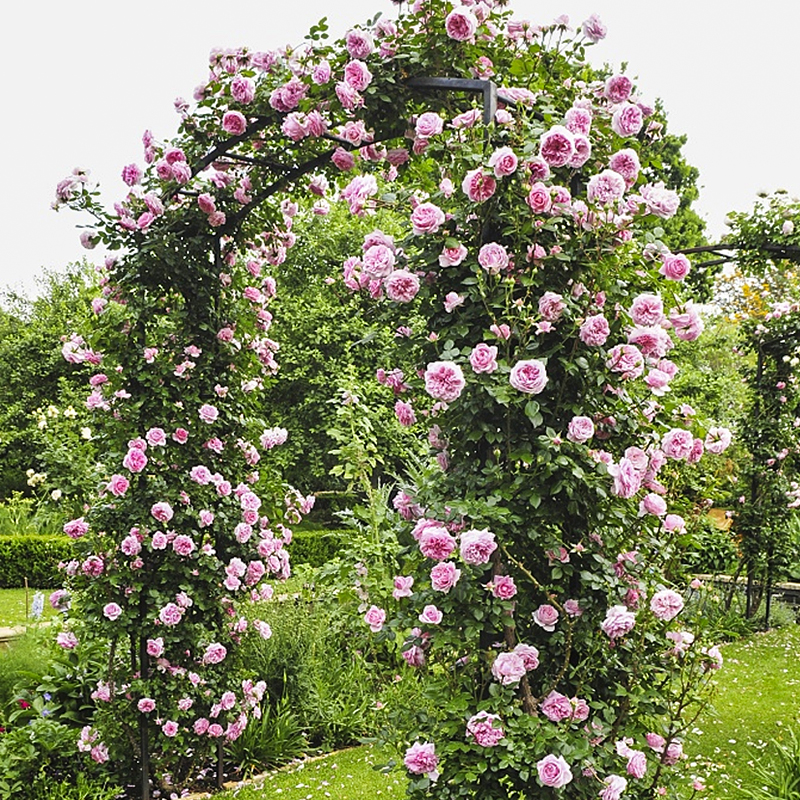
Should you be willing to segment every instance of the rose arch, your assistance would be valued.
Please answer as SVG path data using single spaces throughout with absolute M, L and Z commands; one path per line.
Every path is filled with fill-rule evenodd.
M 698 311 L 679 291 L 691 262 L 662 243 L 659 223 L 675 214 L 680 198 L 656 178 L 662 122 L 624 73 L 600 77 L 584 63 L 584 49 L 606 35 L 594 16 L 573 32 L 562 20 L 543 28 L 515 18 L 502 4 L 426 0 L 393 21 L 377 20 L 328 45 L 322 23 L 296 51 L 216 51 L 193 103 L 177 100 L 181 133 L 168 143 L 144 133 L 144 166 L 129 164 L 122 173 L 131 192 L 106 210 L 82 171 L 59 183 L 58 200 L 96 217 L 83 241 L 108 247 L 95 342 L 76 333 L 65 346 L 65 357 L 89 367 L 89 403 L 106 422 L 107 478 L 90 512 L 67 526 L 79 553 L 66 571 L 80 595 L 80 617 L 61 636 L 67 648 L 99 638 L 110 643 L 107 677 L 97 688 L 97 723 L 84 729 L 79 746 L 101 762 L 110 755 L 141 771 L 142 796 L 149 796 L 150 774 L 178 785 L 256 715 L 262 691 L 256 675 L 232 685 L 236 646 L 247 635 L 270 635 L 264 624 L 247 625 L 238 604 L 269 597 L 268 577 L 286 575 L 291 528 L 312 502 L 281 485 L 268 455 L 285 437 L 259 403 L 259 392 L 278 372 L 278 343 L 269 338 L 271 299 L 280 288 L 280 269 L 304 219 L 342 202 L 359 218 L 384 208 L 406 222 L 407 235 L 397 240 L 377 228 L 344 264 L 339 281 L 376 308 L 420 370 L 404 377 L 388 363 L 382 377 L 402 422 L 430 438 L 432 460 L 397 497 L 397 575 L 364 614 L 378 641 L 394 645 L 406 668 L 416 670 L 436 713 L 397 716 L 411 797 L 526 797 L 563 790 L 570 796 L 643 796 L 682 780 L 676 766 L 719 654 L 684 607 L 686 594 L 671 566 L 685 522 L 657 476 L 666 462 L 678 467 L 725 448 L 727 434 L 673 408 L 666 391 L 677 366 L 667 358 L 675 337 L 691 341 L 703 330 Z

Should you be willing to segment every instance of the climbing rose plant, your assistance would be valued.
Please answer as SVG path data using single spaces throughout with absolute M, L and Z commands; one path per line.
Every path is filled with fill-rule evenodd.
M 208 79 L 194 93 L 195 104 L 177 99 L 182 131 L 171 143 L 144 135 L 144 167 L 132 163 L 122 171 L 131 192 L 110 211 L 101 206 L 83 171 L 60 183 L 57 202 L 88 210 L 98 223 L 82 235 L 88 247 L 101 241 L 111 250 L 100 313 L 105 355 L 75 335 L 64 345 L 67 358 L 95 364 L 88 403 L 108 418 L 108 478 L 91 513 L 70 525 L 82 554 L 68 569 L 83 594 L 84 635 L 124 641 L 133 654 L 99 689 L 124 715 L 156 729 L 165 764 L 178 739 L 197 761 L 201 743 L 237 736 L 257 708 L 258 684 L 226 685 L 228 652 L 244 633 L 235 601 L 253 594 L 267 573 L 285 574 L 286 516 L 297 517 L 309 503 L 262 486 L 254 462 L 283 436 L 259 421 L 258 389 L 275 369 L 277 344 L 266 336 L 275 284 L 265 273 L 285 261 L 301 207 L 322 216 L 338 201 L 360 218 L 384 207 L 408 222 L 404 239 L 375 230 L 343 265 L 341 283 L 373 304 L 420 369 L 405 376 L 391 363 L 378 372 L 401 422 L 427 436 L 435 459 L 397 499 L 401 566 L 392 584 L 363 607 L 364 623 L 417 673 L 438 710 L 398 721 L 411 797 L 520 797 L 557 790 L 574 797 L 648 796 L 669 786 L 719 652 L 684 623 L 684 590 L 665 573 L 684 525 L 657 477 L 666 460 L 689 464 L 723 448 L 728 436 L 675 411 L 668 400 L 673 337 L 692 341 L 703 331 L 698 310 L 679 292 L 692 264 L 660 242 L 658 224 L 678 210 L 679 196 L 657 179 L 656 157 L 663 124 L 624 73 L 600 77 L 584 63 L 584 49 L 606 36 L 596 16 L 573 32 L 564 18 L 544 27 L 516 19 L 501 4 L 417 1 L 397 21 L 378 20 L 329 45 L 322 22 L 298 50 L 213 52 Z M 499 107 L 486 122 L 472 95 L 421 88 L 411 78 L 490 78 L 499 88 Z

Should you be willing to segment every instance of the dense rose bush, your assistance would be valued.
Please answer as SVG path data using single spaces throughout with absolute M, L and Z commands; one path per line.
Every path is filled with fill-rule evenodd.
M 572 32 L 564 19 L 544 28 L 516 18 L 499 3 L 428 2 L 414 4 L 400 19 L 353 30 L 340 42 L 284 51 L 214 51 L 209 79 L 195 90 L 196 107 L 181 101 L 182 134 L 170 143 L 143 136 L 145 169 L 124 171 L 133 187 L 111 212 L 100 208 L 81 170 L 59 183 L 57 202 L 90 209 L 99 223 L 86 239 L 121 253 L 106 262 L 104 327 L 95 349 L 78 335 L 65 344 L 65 358 L 93 365 L 108 378 L 86 400 L 107 425 L 108 478 L 91 512 L 70 526 L 80 554 L 66 570 L 83 595 L 84 634 L 105 636 L 132 656 L 108 677 L 115 690 L 107 713 L 148 727 L 167 764 L 177 742 L 192 751 L 240 735 L 260 699 L 257 682 L 230 683 L 235 644 L 249 632 L 236 603 L 269 593 L 262 580 L 286 575 L 290 527 L 310 505 L 268 480 L 268 451 L 281 440 L 261 417 L 257 393 L 278 371 L 278 344 L 268 336 L 276 280 L 306 209 L 338 201 L 360 218 L 387 207 L 407 226 L 401 242 L 377 228 L 344 264 L 338 290 L 357 293 L 397 335 L 398 350 L 418 368 L 406 377 L 391 363 L 377 374 L 403 423 L 429 438 L 432 458 L 397 498 L 400 569 L 389 586 L 362 588 L 361 624 L 399 655 L 437 701 L 437 714 L 397 708 L 394 728 L 414 797 L 526 797 L 550 787 L 574 797 L 648 796 L 671 782 L 710 668 L 701 632 L 677 654 L 670 636 L 684 626 L 679 590 L 663 570 L 679 545 L 670 502 L 658 477 L 667 457 L 690 469 L 706 436 L 720 453 L 728 436 L 673 416 L 668 397 L 672 335 L 691 342 L 703 329 L 697 308 L 677 294 L 692 265 L 657 241 L 658 221 L 675 215 L 680 197 L 653 176 L 650 153 L 664 126 L 627 76 L 594 76 L 583 63 L 584 48 L 606 34 L 596 16 Z M 475 74 L 497 81 L 501 103 L 487 126 L 470 96 L 414 90 L 407 77 Z M 619 742 L 641 753 L 627 782 Z M 162 726 L 136 706 L 142 698 L 154 701 Z M 662 749 L 648 748 L 648 735 L 662 737 Z M 171 770 L 189 769 L 177 756 Z

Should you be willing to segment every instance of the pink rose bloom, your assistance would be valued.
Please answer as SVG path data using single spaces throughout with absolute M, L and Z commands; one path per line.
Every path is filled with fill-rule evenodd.
M 517 589 L 513 577 L 506 575 L 497 575 L 487 586 L 494 597 L 503 600 L 508 600 L 514 597 L 517 593 Z
M 174 603 L 170 602 L 165 605 L 159 612 L 159 619 L 164 625 L 171 626 L 177 625 L 180 621 L 184 610 Z
M 518 164 L 518 159 L 516 155 L 510 147 L 501 147 L 493 152 L 488 161 L 488 166 L 493 169 L 494 175 L 498 178 L 509 176 L 516 171 Z
M 497 360 L 498 346 L 491 346 L 485 343 L 480 343 L 473 348 L 469 357 L 471 367 L 475 373 L 492 373 L 498 368 Z
M 634 324 L 641 326 L 651 327 L 660 325 L 664 317 L 662 299 L 656 295 L 648 294 L 640 294 L 634 300 L 631 306 L 630 314 Z
M 162 550 L 166 549 L 168 543 L 168 539 L 165 533 L 161 531 L 156 531 L 152 536 L 151 542 L 151 546 L 153 550 Z
M 692 451 L 694 440 L 691 433 L 684 429 L 672 429 L 662 436 L 661 449 L 666 457 L 673 459 L 678 460 L 684 460 L 688 458 Z
M 614 153 L 609 160 L 609 168 L 623 177 L 627 188 L 630 188 L 637 180 L 641 166 L 638 155 L 635 150 L 629 148 L 625 148 Z
M 164 735 L 171 738 L 177 735 L 179 728 L 178 724 L 174 721 L 169 720 L 164 723 L 161 727 L 162 731 Z
M 178 428 L 172 435 L 173 440 L 180 444 L 184 444 L 188 439 L 189 434 L 187 430 L 183 428 Z
M 417 136 L 426 139 L 438 134 L 442 133 L 444 122 L 442 118 L 436 112 L 425 112 L 418 117 L 415 126 L 415 132 Z
M 642 111 L 639 106 L 626 102 L 617 107 L 612 116 L 611 126 L 613 131 L 619 136 L 624 138 L 628 137 L 635 136 L 641 131 L 644 119 Z
M 455 550 L 457 545 L 456 541 L 444 527 L 431 527 L 424 530 L 419 539 L 420 552 L 427 558 L 438 561 L 443 561 L 450 557 Z
M 415 274 L 403 269 L 398 270 L 394 270 L 387 278 L 384 285 L 387 297 L 394 302 L 403 303 L 411 302 L 416 296 L 419 291 L 420 285 L 419 279 Z
M 583 615 L 583 610 L 577 601 L 573 599 L 569 599 L 564 602 L 564 609 L 567 614 L 572 617 L 577 617 Z
M 627 754 L 627 761 L 626 770 L 628 774 L 640 780 L 646 774 L 647 766 L 647 762 L 645 752 L 637 750 L 629 750 Z
M 439 264 L 441 267 L 456 266 L 462 263 L 468 254 L 468 250 L 463 244 L 459 244 L 457 247 L 451 248 L 445 247 L 439 257 Z
M 432 588 L 436 591 L 447 593 L 455 586 L 461 576 L 461 572 L 453 562 L 444 561 L 435 565 L 431 570 L 430 576 Z
M 151 508 L 151 515 L 158 521 L 164 523 L 169 522 L 172 518 L 174 513 L 172 508 L 169 503 L 162 501 L 154 504 Z
M 612 639 L 623 637 L 632 630 L 635 624 L 635 614 L 627 609 L 625 605 L 616 605 L 608 609 L 606 616 L 600 627 L 603 632 Z
M 532 186 L 527 196 L 526 201 L 533 212 L 537 214 L 543 214 L 551 210 L 552 204 L 552 199 L 549 187 L 540 182 L 536 182 Z
M 433 362 L 427 365 L 424 377 L 426 392 L 435 399 L 450 402 L 457 399 L 461 395 L 466 383 L 460 366 L 450 361 L 443 362 Z
M 509 380 L 512 386 L 519 391 L 528 394 L 538 394 L 542 392 L 548 380 L 545 364 L 538 360 L 534 359 L 518 361 L 512 369 L 510 375 Z
M 544 699 L 540 705 L 543 714 L 552 722 L 559 722 L 569 719 L 573 716 L 573 707 L 569 698 L 561 693 L 552 690 Z
M 664 621 L 670 621 L 684 608 L 684 602 L 682 596 L 673 590 L 665 589 L 654 594 L 650 602 L 650 609 L 657 618 Z
M 416 421 L 414 410 L 412 405 L 398 399 L 395 404 L 395 413 L 400 424 L 405 427 L 410 427 L 414 425 Z
M 732 441 L 732 435 L 729 429 L 722 427 L 711 427 L 708 432 L 705 439 L 705 449 L 710 453 L 718 455 L 725 451 Z
M 691 268 L 691 264 L 686 256 L 681 253 L 676 255 L 669 255 L 664 258 L 662 266 L 658 272 L 669 280 L 679 281 L 683 281 L 688 274 Z
M 224 131 L 232 135 L 237 136 L 245 133 L 247 126 L 247 121 L 243 114 L 237 111 L 229 110 L 223 115 L 222 122 L 222 127 Z
M 500 717 L 489 713 L 485 711 L 480 711 L 469 719 L 466 726 L 468 735 L 467 738 L 475 741 L 479 746 L 486 747 L 491 747 L 496 746 L 505 735 L 502 726 Z
M 596 14 L 593 14 L 582 24 L 581 29 L 584 37 L 594 44 L 600 41 L 607 35 L 607 28 Z
M 415 235 L 420 235 L 436 233 L 445 221 L 445 214 L 439 207 L 432 203 L 420 203 L 412 212 L 411 216 L 412 230 Z
M 484 202 L 494 195 L 496 188 L 496 181 L 494 177 L 490 175 L 485 174 L 480 167 L 467 172 L 462 182 L 462 190 L 472 202 L 479 203 Z
M 624 194 L 626 187 L 625 179 L 619 174 L 613 170 L 607 169 L 597 175 L 592 176 L 589 181 L 587 189 L 587 198 L 589 202 L 593 202 L 603 206 L 615 204 L 621 200 Z
M 460 547 L 460 554 L 463 561 L 468 564 L 476 566 L 488 563 L 491 555 L 497 548 L 497 544 L 495 540 L 495 535 L 487 529 L 471 529 L 461 534 Z
M 478 256 L 478 261 L 482 268 L 490 275 L 495 275 L 509 266 L 509 257 L 505 247 L 497 243 L 492 242 L 483 245 L 480 249 Z
M 642 480 L 642 473 L 636 469 L 634 463 L 628 458 L 621 458 L 619 463 L 610 465 L 608 469 L 610 474 L 614 479 L 614 485 L 611 492 L 616 496 L 628 499 L 634 496 L 641 486 Z
M 533 621 L 547 631 L 551 632 L 555 629 L 559 616 L 558 611 L 551 604 L 541 604 L 533 613 Z
M 539 299 L 538 308 L 539 312 L 545 320 L 552 322 L 558 321 L 562 315 L 566 305 L 561 294 L 548 291 Z
M 465 297 L 454 292 L 448 292 L 443 303 L 446 312 L 451 313 L 456 308 L 462 305 L 465 301 Z
M 583 136 L 588 136 L 591 128 L 592 118 L 592 113 L 588 109 L 576 106 L 574 106 L 566 112 L 564 123 L 566 128 L 574 134 L 579 134 Z
M 614 346 L 609 352 L 606 366 L 613 372 L 620 373 L 623 380 L 633 379 L 639 377 L 642 373 L 644 369 L 644 359 L 642 353 L 635 345 L 629 344 L 622 344 Z
M 145 438 L 150 446 L 156 447 L 157 446 L 165 446 L 166 442 L 166 434 L 163 428 L 156 427 L 149 429 L 145 435 Z
M 591 439 L 595 432 L 595 427 L 593 422 L 589 417 L 583 416 L 575 416 L 568 425 L 567 440 L 577 443 L 583 443 Z
M 445 20 L 445 29 L 449 37 L 457 41 L 469 41 L 474 37 L 478 26 L 478 20 L 469 8 L 461 6 L 453 9 L 448 15 Z
M 123 459 L 123 466 L 132 473 L 139 473 L 143 471 L 148 461 L 147 457 L 143 451 L 137 448 L 131 448 Z
M 605 788 L 599 792 L 599 797 L 603 800 L 620 800 L 620 797 L 627 787 L 627 779 L 621 776 L 615 775 L 609 775 L 603 781 Z
M 67 650 L 71 650 L 76 648 L 78 644 L 78 640 L 74 633 L 70 631 L 61 632 L 57 635 L 56 640 L 57 645 L 63 649 Z
M 438 777 L 437 767 L 438 763 L 438 758 L 435 753 L 435 745 L 430 742 L 419 743 L 415 742 L 412 746 L 407 749 L 404 758 L 404 764 L 408 771 L 414 774 L 426 775 L 431 781 L 435 781 Z
M 662 181 L 656 184 L 649 184 L 643 187 L 640 193 L 642 198 L 645 202 L 647 212 L 664 219 L 671 218 L 676 212 L 680 203 L 679 197 L 675 191 L 666 188 Z
M 674 514 L 667 514 L 664 520 L 664 527 L 666 531 L 671 532 L 676 531 L 682 534 L 685 530 L 685 521 L 680 515 Z
M 372 74 L 365 63 L 356 59 L 351 61 L 345 66 L 344 73 L 344 80 L 352 89 L 358 92 L 362 92 L 368 87 L 372 80 Z
M 625 75 L 617 75 L 609 78 L 606 82 L 604 90 L 605 97 L 613 104 L 623 103 L 629 99 L 633 86 L 631 80 Z
M 499 325 L 493 323 L 490 327 L 490 331 L 498 338 L 502 340 L 507 340 L 511 337 L 511 332 L 510 327 L 504 323 Z
M 575 147 L 574 134 L 565 127 L 560 125 L 556 125 L 543 135 L 540 142 L 540 157 L 552 168 L 564 167 L 574 155 Z
M 671 766 L 677 763 L 680 759 L 684 757 L 682 743 L 673 739 L 667 746 L 663 756 L 663 763 L 667 766 Z
M 699 337 L 704 328 L 704 324 L 699 314 L 695 308 L 691 303 L 687 303 L 681 308 L 675 308 L 670 310 L 669 315 L 669 319 L 676 336 L 683 341 L 694 341 Z
M 648 744 L 656 753 L 662 753 L 666 745 L 666 740 L 658 734 L 652 732 L 645 735 L 645 738 Z
M 184 534 L 180 534 L 173 540 L 172 545 L 174 552 L 183 557 L 189 556 L 197 548 L 193 540 L 190 536 Z
M 203 404 L 198 411 L 199 416 L 202 421 L 208 424 L 213 423 L 218 418 L 219 414 L 217 408 L 209 404 Z
M 153 657 L 160 657 L 164 651 L 164 645 L 163 638 L 160 637 L 155 639 L 148 639 L 146 645 L 147 654 Z
M 601 314 L 591 316 L 587 317 L 580 327 L 579 336 L 582 342 L 589 346 L 602 346 L 606 341 L 610 333 L 610 329 L 607 319 Z
M 666 501 L 658 494 L 651 492 L 646 495 L 640 502 L 640 515 L 649 514 L 660 517 L 666 515 L 667 506 Z
M 124 496 L 130 486 L 128 479 L 121 475 L 115 474 L 111 478 L 107 486 L 108 491 L 115 496 L 118 497 Z
M 412 594 L 412 587 L 415 579 L 411 576 L 395 576 L 393 583 L 394 584 L 393 595 L 394 599 L 399 600 L 405 597 L 410 597 Z
M 365 274 L 376 280 L 388 277 L 394 268 L 395 262 L 394 250 L 383 243 L 376 243 L 367 248 L 364 253 L 363 264 Z
M 105 605 L 103 609 L 103 613 L 106 618 L 112 621 L 114 621 L 120 617 L 122 613 L 122 609 L 116 602 L 112 602 Z
M 527 671 L 536 670 L 539 666 L 539 651 L 533 646 L 522 643 L 518 643 L 511 652 L 522 660 L 523 667 Z
M 372 36 L 369 32 L 356 29 L 352 29 L 346 34 L 345 41 L 347 50 L 352 58 L 361 59 L 367 58 L 374 51 L 374 42 Z
M 499 652 L 492 665 L 492 673 L 495 679 L 503 685 L 510 685 L 518 682 L 526 673 L 526 669 L 522 657 L 514 652 Z
M 342 171 L 346 172 L 352 170 L 355 164 L 355 158 L 353 154 L 341 147 L 339 147 L 334 152 L 331 159 L 336 167 Z
M 142 698 L 138 701 L 137 706 L 138 710 L 142 713 L 150 713 L 156 708 L 156 704 L 154 700 L 150 698 Z
M 208 645 L 202 659 L 204 664 L 219 664 L 227 657 L 227 650 L 224 645 L 215 642 Z
M 569 766 L 563 757 L 550 754 L 536 763 L 539 780 L 545 787 L 560 788 L 566 785 L 572 780 L 573 776 Z
M 243 104 L 248 104 L 254 100 L 256 91 L 255 82 L 250 78 L 242 76 L 237 76 L 231 83 L 231 94 L 236 101 Z
M 430 604 L 425 606 L 422 612 L 419 616 L 419 621 L 424 624 L 437 625 L 443 620 L 443 613 L 434 605 Z

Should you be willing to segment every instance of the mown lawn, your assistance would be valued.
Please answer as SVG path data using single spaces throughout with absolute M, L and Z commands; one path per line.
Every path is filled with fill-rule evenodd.
M 283 800 L 324 800 L 329 797 L 335 800 L 401 800 L 405 795 L 405 775 L 401 772 L 385 774 L 372 768 L 377 764 L 384 763 L 380 752 L 368 745 L 341 751 L 318 759 L 312 760 L 274 772 L 245 785 L 214 796 L 216 800 L 262 800 L 266 798 L 279 798 Z
M 26 602 L 25 589 L 1 589 L 0 594 L 0 628 L 8 628 L 22 626 L 35 621 L 29 618 L 26 621 Z M 56 614 L 48 602 L 48 598 L 52 590 L 40 590 L 44 596 L 44 605 L 42 621 L 47 621 L 53 618 Z M 35 589 L 28 589 L 28 607 L 32 606 Z
M 772 740 L 785 741 L 790 729 L 797 726 L 800 719 L 800 626 L 793 625 L 750 637 L 746 640 L 729 644 L 723 648 L 724 666 L 718 675 L 718 691 L 713 708 L 700 720 L 695 738 L 686 744 L 692 766 L 698 775 L 707 777 L 707 800 L 734 800 L 743 796 L 742 785 L 752 785 L 754 764 L 763 762 L 770 754 L 769 744 Z

